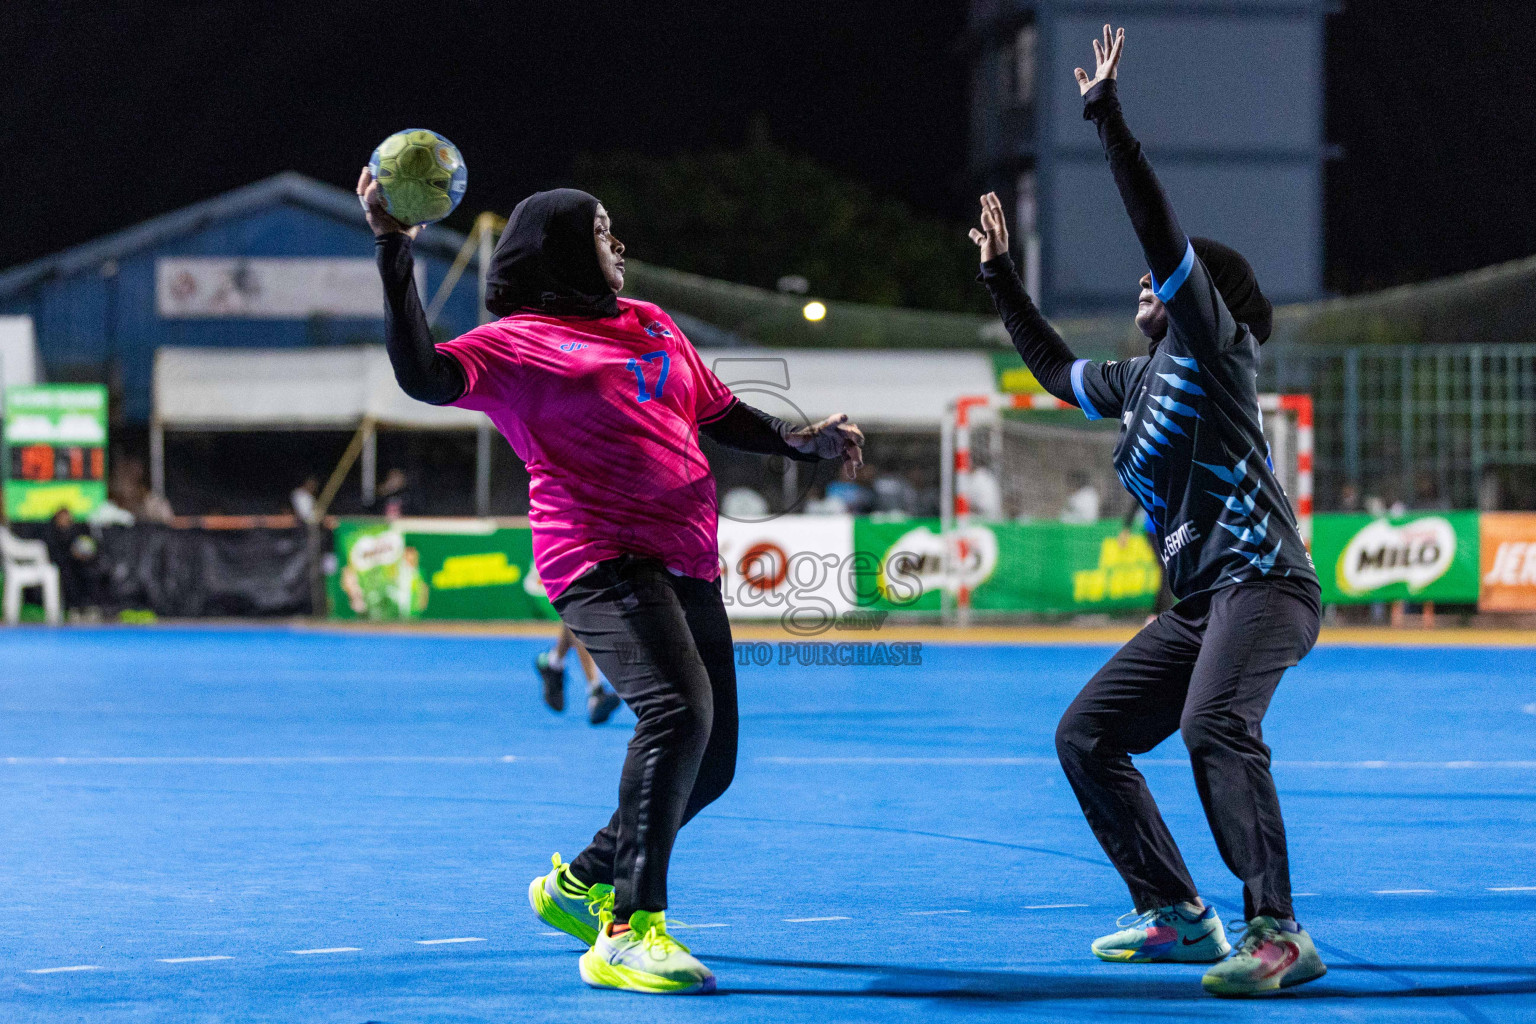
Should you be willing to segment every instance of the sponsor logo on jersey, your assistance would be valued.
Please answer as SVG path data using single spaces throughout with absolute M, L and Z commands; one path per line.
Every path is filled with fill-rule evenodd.
M 1200 539 L 1201 535 L 1193 522 L 1186 522 L 1167 535 L 1164 540 L 1163 559 L 1165 563 L 1170 561 L 1186 546 L 1191 542 Z
M 560 345 L 559 349 L 564 352 L 573 352 L 582 350 L 588 347 L 586 343 L 568 342 Z
M 672 338 L 673 334 L 667 327 L 656 321 L 645 323 L 644 328 L 645 332 L 653 337 L 664 338 Z
M 1359 595 L 1396 583 L 1405 583 L 1410 593 L 1417 593 L 1443 576 L 1451 566 L 1457 549 L 1457 537 L 1453 526 L 1446 518 L 1436 516 L 1420 518 L 1396 527 L 1386 520 L 1378 520 L 1363 528 L 1348 542 L 1340 556 L 1336 568 L 1336 577 L 1340 590 L 1347 594 Z

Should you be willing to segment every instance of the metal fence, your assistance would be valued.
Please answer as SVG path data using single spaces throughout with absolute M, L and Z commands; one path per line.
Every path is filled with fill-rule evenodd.
M 1312 394 L 1315 408 L 1316 488 L 1319 509 L 1359 508 L 1373 498 L 1414 508 L 1536 509 L 1536 361 L 1536 344 L 1502 345 L 1376 346 L 1333 348 L 1293 346 L 1266 353 L 1259 389 Z

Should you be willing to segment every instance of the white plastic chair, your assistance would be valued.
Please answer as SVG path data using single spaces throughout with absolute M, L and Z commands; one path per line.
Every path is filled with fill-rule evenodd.
M 36 586 L 42 587 L 46 619 L 51 625 L 61 622 L 60 579 L 58 568 L 50 562 L 46 545 L 41 541 L 27 541 L 18 538 L 0 526 L 0 561 L 3 565 L 4 579 L 3 611 L 6 624 L 14 625 L 19 623 L 23 589 Z

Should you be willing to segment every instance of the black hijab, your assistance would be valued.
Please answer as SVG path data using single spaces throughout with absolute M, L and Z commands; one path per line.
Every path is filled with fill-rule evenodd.
M 1235 250 L 1211 239 L 1195 237 L 1190 239 L 1195 253 L 1205 266 L 1214 284 L 1236 322 L 1245 324 L 1261 346 L 1272 333 L 1272 306 L 1260 289 L 1254 271 L 1246 259 Z
M 523 311 L 535 311 L 564 316 L 607 317 L 619 315 L 616 295 L 606 282 L 594 248 L 594 220 L 599 201 L 584 191 L 564 188 L 535 193 L 516 206 L 497 244 L 487 275 L 487 310 L 500 317 Z

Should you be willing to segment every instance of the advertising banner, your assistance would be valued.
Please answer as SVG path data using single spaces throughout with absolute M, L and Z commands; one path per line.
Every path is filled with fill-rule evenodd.
M 469 620 L 553 619 L 555 614 L 532 567 L 531 532 L 526 526 L 502 526 L 491 520 L 449 520 L 401 519 L 391 523 L 374 520 L 341 520 L 335 531 L 336 571 L 327 578 L 331 612 L 336 618 L 381 620 L 430 619 Z
M 974 610 L 1047 614 L 1071 614 L 1149 610 L 1161 585 L 1161 569 L 1143 533 L 1123 530 L 1118 520 L 1083 525 L 1048 522 L 973 524 L 959 539 L 955 577 L 946 581 L 944 570 L 945 543 L 936 520 L 878 523 L 859 520 L 855 531 L 859 556 L 871 556 L 877 570 L 860 573 L 857 589 L 861 603 L 884 609 L 935 612 L 940 609 L 940 594 L 947 584 L 952 591 L 963 585 L 971 589 Z
M 494 520 L 402 519 L 391 524 L 374 519 L 343 519 L 335 530 L 336 571 L 328 580 L 332 614 L 338 618 L 482 620 L 556 618 L 532 564 L 532 531 L 526 526 L 498 525 Z M 721 519 L 719 532 L 724 594 L 730 616 L 737 619 L 781 619 L 792 607 L 794 620 L 811 633 L 829 628 L 830 620 L 854 609 L 852 586 L 847 581 L 853 554 L 853 516 L 786 516 L 755 524 Z
M 854 609 L 855 595 L 850 572 L 856 541 L 853 515 L 786 515 L 755 523 L 736 521 L 722 517 L 719 521 L 719 547 L 727 612 L 732 619 L 782 619 L 788 628 L 816 633 L 829 627 L 832 620 Z
M 808 635 L 850 625 L 853 619 L 894 612 L 938 613 L 944 588 L 968 587 L 974 610 L 1034 614 L 1134 613 L 1149 610 L 1161 585 L 1161 568 L 1145 536 L 1112 519 L 1092 524 L 1036 522 L 972 524 L 957 541 L 957 563 L 946 577 L 946 545 L 937 519 L 889 521 L 843 515 L 778 517 L 761 523 L 719 522 L 724 597 L 733 620 L 777 620 Z M 527 527 L 484 520 L 402 519 L 392 524 L 376 520 L 342 520 L 335 532 L 337 567 L 328 580 L 332 613 L 338 617 L 378 619 L 551 619 L 555 616 L 531 563 L 531 532 Z M 1536 515 L 1439 512 L 1383 519 L 1351 514 L 1321 514 L 1314 519 L 1314 555 L 1326 604 L 1402 600 L 1468 604 L 1479 601 L 1489 610 L 1536 609 Z
M 1412 513 L 1396 518 L 1376 518 L 1363 514 L 1318 514 L 1314 520 L 1313 556 L 1322 588 L 1324 604 L 1365 603 L 1401 600 L 1472 605 L 1479 599 L 1479 515 L 1475 512 Z
M 5 391 L 4 425 L 5 507 L 7 517 L 14 521 L 42 521 L 50 518 L 62 507 L 67 507 L 78 519 L 88 516 L 106 500 L 107 389 L 100 385 L 53 385 L 14 386 Z
M 1536 513 L 1483 513 L 1480 517 L 1480 581 L 1479 608 L 1485 611 L 1536 611 Z

